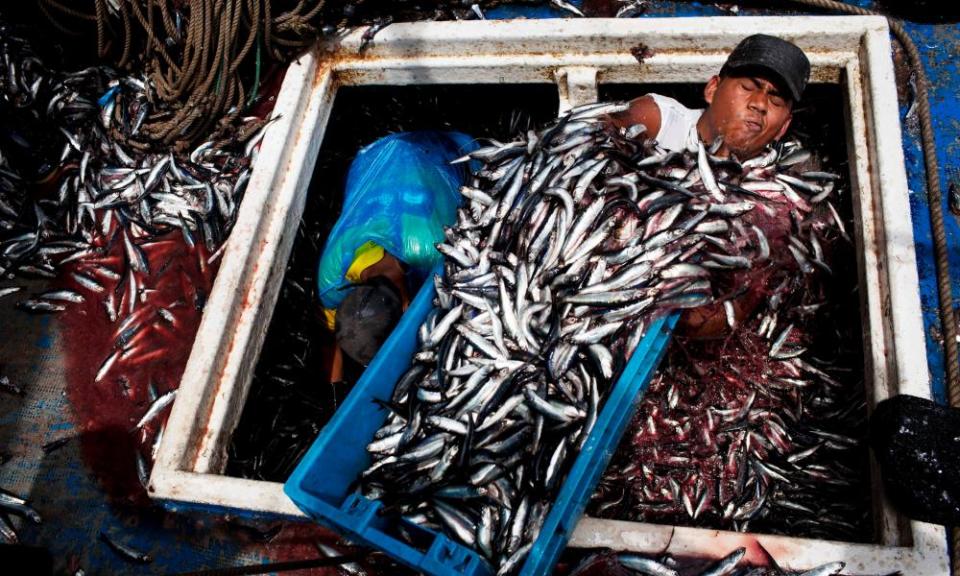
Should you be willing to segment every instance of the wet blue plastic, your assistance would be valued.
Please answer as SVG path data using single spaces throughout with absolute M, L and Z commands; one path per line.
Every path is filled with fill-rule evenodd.
M 388 413 L 372 400 L 390 398 L 396 383 L 409 366 L 417 344 L 417 330 L 431 309 L 435 290 L 432 282 L 426 282 L 392 333 L 341 406 L 320 434 L 284 486 L 285 492 L 297 506 L 314 519 L 338 531 L 355 542 L 376 548 L 414 569 L 433 576 L 489 576 L 495 572 L 477 553 L 437 532 L 405 524 L 407 530 L 423 537 L 423 549 L 412 547 L 398 537 L 396 522 L 377 516 L 382 503 L 362 497 L 353 483 L 371 462 L 365 448 L 383 423 Z M 653 322 L 618 380 L 608 393 L 597 421 L 566 479 L 535 543 L 519 574 L 525 576 L 547 574 L 554 566 L 634 412 L 666 348 L 678 313 Z
M 415 282 L 422 281 L 427 273 L 442 262 L 442 256 L 435 248 L 435 244 L 444 240 L 443 227 L 454 223 L 461 196 L 459 190 L 468 175 L 467 163 L 451 165 L 451 161 L 477 148 L 479 144 L 469 136 L 460 132 L 417 131 L 393 134 L 379 139 L 359 151 L 351 164 L 346 181 L 342 211 L 329 235 L 320 260 L 317 277 L 318 293 L 325 308 L 336 309 L 348 292 L 341 289 L 348 284 L 344 277 L 354 259 L 357 249 L 369 241 L 375 243 L 407 265 Z

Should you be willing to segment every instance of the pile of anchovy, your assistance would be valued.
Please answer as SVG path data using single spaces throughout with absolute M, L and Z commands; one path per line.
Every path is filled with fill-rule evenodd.
M 126 257 L 116 275 L 130 275 L 130 293 L 141 292 L 138 275 L 148 271 L 150 264 L 143 256 L 142 245 L 177 228 L 191 246 L 199 235 L 210 253 L 221 246 L 235 218 L 238 205 L 250 173 L 251 154 L 258 138 L 226 147 L 207 141 L 181 158 L 170 152 L 160 153 L 142 152 L 131 145 L 155 99 L 146 79 L 120 75 L 108 67 L 93 67 L 73 73 L 48 76 L 49 96 L 44 105 L 44 124 L 58 131 L 63 142 L 58 167 L 51 176 L 58 184 L 55 192 L 44 197 L 21 186 L 0 191 L 5 237 L 0 246 L 0 270 L 8 274 L 54 278 L 60 265 L 105 253 L 113 243 L 122 243 Z M 29 311 L 62 311 L 64 299 L 38 298 L 20 304 Z M 95 293 L 103 293 L 94 283 L 80 281 L 81 285 Z M 114 320 L 119 311 L 105 302 L 107 314 Z M 16 135 L 28 149 L 28 135 Z M 246 121 L 260 123 L 256 117 Z M 131 299 L 127 307 L 136 307 Z
M 436 277 L 437 304 L 419 331 L 419 350 L 387 405 L 392 412 L 367 449 L 375 461 L 362 475 L 363 492 L 414 523 L 440 529 L 479 551 L 504 575 L 519 567 L 536 538 L 568 468 L 591 431 L 606 392 L 654 318 L 673 310 L 698 307 L 720 300 L 731 322 L 735 293 L 715 294 L 714 278 L 746 272 L 770 260 L 772 247 L 762 229 L 745 218 L 754 210 L 769 220 L 778 216 L 770 197 L 810 211 L 799 185 L 828 176 L 812 173 L 803 179 L 781 172 L 810 156 L 793 142 L 745 162 L 714 156 L 721 141 L 690 154 L 661 151 L 654 142 L 638 139 L 645 126 L 613 130 L 605 116 L 626 109 L 623 103 L 587 105 L 573 110 L 549 127 L 507 144 L 495 143 L 463 157 L 485 163 L 469 185 L 460 189 L 464 199 L 456 226 L 446 230 L 446 242 L 438 245 L 446 260 L 444 278 Z M 806 248 L 788 252 L 809 267 L 823 258 Z M 833 185 L 821 186 L 822 202 Z
M 605 10 L 600 13 L 592 13 L 588 7 L 582 10 L 573 3 L 562 0 L 478 0 L 474 2 L 461 0 L 436 0 L 425 2 L 421 0 L 415 1 L 404 0 L 392 2 L 388 4 L 350 0 L 345 2 L 328 2 L 321 11 L 322 31 L 328 35 L 346 27 L 364 24 L 372 24 L 376 29 L 395 21 L 400 22 L 431 20 L 459 20 L 482 19 L 486 17 L 484 11 L 508 5 L 550 5 L 566 16 L 612 16 L 626 18 L 637 16 L 645 12 L 649 3 L 645 0 L 619 0 L 613 14 Z
M 752 576 L 838 576 L 845 567 L 845 562 L 831 562 L 803 571 L 787 571 L 778 566 L 771 556 L 767 555 L 773 566 L 753 567 L 741 564 L 747 549 L 741 546 L 720 559 L 694 571 L 669 555 L 664 555 L 654 558 L 634 553 L 622 553 L 600 552 L 585 558 L 571 576 L 590 576 L 594 574 L 602 574 L 610 576 L 627 576 L 633 574 L 640 574 L 652 576 L 677 576 L 681 573 L 691 576 L 726 576 L 736 574 Z
M 243 118 L 237 125 L 225 127 L 217 141 L 210 140 L 183 154 L 152 151 L 136 139 L 147 115 L 164 112 L 147 79 L 123 74 L 103 65 L 63 74 L 46 68 L 9 26 L 0 24 L 0 58 L 6 69 L 0 76 L 0 101 L 6 121 L 0 146 L 0 299 L 14 301 L 19 309 L 35 313 L 54 313 L 93 300 L 115 327 L 114 343 L 95 376 L 96 383 L 111 378 L 126 382 L 125 372 L 136 372 L 165 353 L 150 344 L 151 336 L 172 333 L 179 325 L 179 311 L 190 304 L 199 311 L 207 298 L 200 288 L 184 286 L 184 300 L 164 305 L 151 300 L 160 283 L 181 282 L 183 265 L 171 266 L 170 246 L 185 243 L 201 271 L 212 270 L 235 220 L 265 123 L 256 117 Z M 134 430 L 148 454 L 154 454 L 163 430 L 148 436 L 146 427 L 172 403 L 176 390 L 158 391 L 151 382 L 147 391 L 151 403 Z M 46 280 L 63 287 L 20 297 L 35 286 L 31 279 Z M 146 482 L 149 467 L 138 452 L 137 467 L 142 482 Z
M 762 280 L 744 280 L 742 289 L 757 295 L 754 313 L 728 326 L 722 339 L 708 341 L 676 338 L 650 387 L 619 450 L 607 470 L 588 511 L 601 517 L 834 539 L 863 540 L 870 538 L 869 497 L 866 469 L 866 411 L 863 381 L 855 375 L 862 364 L 856 324 L 844 328 L 842 320 L 858 305 L 833 269 L 844 265 L 838 254 L 851 245 L 829 196 L 834 175 L 814 172 L 811 178 L 796 181 L 782 174 L 774 180 L 804 195 L 806 204 L 779 204 L 789 228 L 780 232 L 786 249 L 774 249 L 770 265 L 750 271 Z

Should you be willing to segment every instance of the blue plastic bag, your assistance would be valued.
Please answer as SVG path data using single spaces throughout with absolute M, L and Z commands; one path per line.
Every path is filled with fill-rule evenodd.
M 318 291 L 323 307 L 335 310 L 347 293 L 342 287 L 348 284 L 345 275 L 360 247 L 371 241 L 409 266 L 415 281 L 421 281 L 443 258 L 434 245 L 443 240 L 443 226 L 454 224 L 460 197 L 459 189 L 468 175 L 467 163 L 450 165 L 450 161 L 472 151 L 479 146 L 472 137 L 457 132 L 420 131 L 394 134 L 383 138 L 362 149 L 352 163 L 348 173 L 342 211 L 329 236 L 321 258 L 318 273 Z

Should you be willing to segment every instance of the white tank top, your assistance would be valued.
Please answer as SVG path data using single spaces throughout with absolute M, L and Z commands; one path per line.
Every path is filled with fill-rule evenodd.
M 697 152 L 699 137 L 697 130 L 697 123 L 703 113 L 703 109 L 689 109 L 673 98 L 651 93 L 649 95 L 657 105 L 660 111 L 661 121 L 659 132 L 654 138 L 658 143 L 660 147 L 668 151 L 686 151 Z

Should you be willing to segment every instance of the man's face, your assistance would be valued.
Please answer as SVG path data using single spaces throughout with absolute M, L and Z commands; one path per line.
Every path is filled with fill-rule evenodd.
M 721 153 L 734 153 L 739 159 L 746 159 L 756 155 L 769 143 L 782 137 L 788 129 L 792 116 L 792 101 L 770 81 L 758 76 L 724 77 L 714 76 L 705 87 L 704 96 L 709 105 L 704 115 L 710 133 L 704 135 L 713 138 L 723 135 L 723 147 Z

